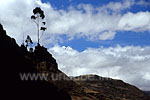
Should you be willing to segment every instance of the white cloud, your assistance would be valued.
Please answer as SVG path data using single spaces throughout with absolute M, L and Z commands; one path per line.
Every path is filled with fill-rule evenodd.
M 73 75 L 92 74 L 97 74 L 101 76 L 110 77 L 125 80 L 123 81 L 128 82 L 135 85 L 139 87 L 139 88 L 146 89 L 150 90 L 149 83 L 150 85 L 150 77 L 149 79 L 150 71 L 150 55 L 149 50 L 150 52 L 150 47 L 142 47 L 136 46 L 138 47 L 130 46 L 122 47 L 118 45 L 119 46 L 114 47 L 104 48 L 90 48 L 81 52 L 79 52 L 75 50 L 70 47 L 61 47 L 57 45 L 50 49 L 49 48 L 49 52 L 53 54 L 57 61 L 60 69 L 64 71 L 67 74 L 72 76 Z
M 31 33 L 29 32 L 31 32 L 35 33 L 34 29 L 33 24 L 30 19 L 30 17 L 32 13 L 32 9 L 36 6 L 34 2 L 31 0 L 22 0 L 24 1 L 20 0 L 0 0 L 0 13 L 1 11 L 0 20 L 0 24 L 1 22 L 4 26 L 4 27 L 7 31 L 8 35 L 9 35 L 16 38 L 19 43 L 22 42 L 23 38 L 22 39 L 23 35 L 23 33 L 32 35 L 31 37 L 36 37 Z M 36 38 L 32 38 L 34 39 Z
M 116 32 L 108 31 L 110 32 L 105 32 L 101 34 L 100 33 L 99 39 L 102 40 L 109 40 L 110 38 L 110 40 L 114 39 Z
M 128 30 L 133 31 L 144 31 L 149 30 L 149 26 L 150 26 L 149 20 L 150 12 L 142 12 L 134 13 L 130 12 L 123 15 L 119 13 L 121 12 L 119 11 L 130 8 L 135 2 L 132 0 L 125 0 L 122 2 L 110 2 L 109 4 L 95 8 L 92 5 L 88 4 L 81 4 L 77 6 L 77 10 L 75 7 L 70 6 L 67 11 L 62 9 L 60 10 L 56 10 L 56 9 L 52 7 L 50 3 L 42 3 L 41 0 L 0 0 L 0 13 L 1 11 L 0 21 L 8 32 L 9 35 L 16 38 L 19 44 L 22 42 L 22 33 L 29 34 L 34 41 L 38 37 L 34 34 L 36 34 L 36 28 L 34 24 L 30 19 L 30 17 L 32 14 L 32 10 L 37 6 L 39 6 L 45 11 L 47 24 L 48 29 L 46 33 L 42 38 L 43 38 L 43 43 L 55 43 L 62 39 L 58 36 L 61 34 L 66 34 L 69 38 L 70 39 L 74 38 L 74 36 L 82 37 L 86 37 L 89 39 L 93 40 L 97 39 L 104 40 L 108 39 L 111 40 L 115 37 L 116 31 Z M 110 11 L 107 9 L 111 9 L 112 13 L 110 15 Z
M 149 0 L 140 0 L 135 4 L 140 5 L 150 7 L 150 3 Z
M 103 10 L 108 9 L 109 9 L 116 12 L 120 12 L 122 10 L 130 8 L 131 6 L 135 4 L 134 0 L 124 0 L 121 2 L 122 1 L 118 2 L 111 2 L 106 5 L 105 5 L 100 9 L 105 9 Z
M 139 12 L 135 14 L 134 14 L 130 12 L 124 15 L 121 19 L 119 23 L 120 30 L 127 30 L 140 31 L 149 30 L 150 32 L 150 12 L 146 11 L 148 12 Z
M 70 6 L 67 11 L 62 9 L 58 10 L 52 7 L 50 3 L 42 3 L 41 0 L 0 0 L 0 23 L 2 23 L 7 31 L 9 35 L 16 38 L 19 45 L 22 41 L 23 33 L 26 35 L 28 33 L 35 42 L 37 37 L 36 34 L 36 27 L 32 21 L 29 19 L 32 14 L 32 10 L 37 6 L 39 6 L 45 11 L 47 24 L 48 29 L 42 39 L 42 43 L 45 44 L 58 43 L 58 41 L 63 41 L 59 35 L 65 34 L 70 37 L 71 40 L 75 36 L 82 37 L 86 37 L 92 40 L 98 39 L 103 40 L 107 40 L 107 39 L 111 40 L 115 37 L 116 31 L 123 31 L 127 30 L 132 31 L 149 31 L 150 25 L 150 11 L 143 12 L 139 12 L 135 13 L 129 12 L 125 14 L 121 14 L 122 10 L 129 8 L 136 3 L 132 0 L 125 0 L 122 2 L 111 2 L 108 4 L 96 8 L 91 5 L 83 4 L 78 5 L 77 8 Z M 86 50 L 82 52 L 79 52 L 69 47 L 61 47 L 58 45 L 50 49 L 50 50 L 57 59 L 58 62 L 61 69 L 69 75 L 77 75 L 91 73 L 115 78 L 119 78 L 136 85 L 144 89 L 149 89 L 150 80 L 149 79 L 150 69 L 149 64 L 150 66 L 150 57 L 149 50 L 150 52 L 150 47 L 145 47 L 145 48 L 129 46 L 127 47 L 122 47 L 118 46 L 116 47 L 92 49 L 92 48 Z

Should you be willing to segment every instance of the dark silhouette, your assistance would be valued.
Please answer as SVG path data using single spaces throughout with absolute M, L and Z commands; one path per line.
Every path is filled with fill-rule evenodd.
M 29 44 L 33 44 L 33 43 L 29 35 L 27 35 L 27 38 L 25 42 L 26 42 L 26 47 L 30 46 L 29 45 Z
M 102 77 L 95 75 L 90 75 L 91 80 L 88 79 L 84 80 L 78 80 L 80 79 L 84 79 L 89 76 L 85 75 L 74 77 L 71 79 L 64 73 L 59 70 L 58 67 L 57 62 L 47 50 L 48 49 L 40 45 L 40 39 L 46 29 L 46 27 L 40 26 L 40 22 L 44 25 L 47 23 L 41 21 L 45 18 L 44 11 L 42 11 L 40 7 L 36 7 L 33 11 L 34 15 L 31 16 L 31 18 L 35 23 L 37 25 L 38 33 L 37 31 L 38 39 L 38 43 L 34 51 L 31 47 L 28 52 L 27 46 L 28 48 L 29 44 L 33 44 L 33 43 L 29 35 L 27 36 L 26 43 L 26 47 L 23 40 L 23 44 L 19 47 L 15 40 L 7 35 L 5 30 L 4 30 L 2 25 L 0 23 L 0 71 L 1 77 L 0 81 L 1 85 L 0 92 L 1 90 L 1 96 L 2 100 L 6 100 L 10 98 L 15 100 L 16 99 L 20 100 L 24 99 L 31 100 L 39 99 L 44 100 L 128 100 L 150 100 L 149 97 L 137 88 L 124 82 L 120 80 L 101 80 Z M 48 79 L 46 80 L 42 80 L 39 78 L 36 80 L 29 79 L 27 80 L 22 80 L 21 76 L 19 75 L 24 74 L 48 74 Z M 51 76 L 56 76 L 60 75 L 58 80 L 53 80 Z M 42 35 L 40 37 L 40 30 L 42 31 Z
M 128 100 L 150 100 L 149 97 L 144 94 L 144 93 L 134 86 L 127 84 L 120 80 L 109 79 L 109 81 L 107 77 L 106 79 L 96 75 L 89 75 L 92 80 L 86 79 L 86 77 L 90 77 L 86 75 L 84 75 L 77 77 L 71 78 L 74 80 L 64 80 L 67 78 L 69 79 L 69 77 L 59 70 L 56 61 L 52 56 L 47 50 L 45 47 L 38 45 L 35 48 L 32 53 L 27 51 L 27 48 L 23 45 L 20 47 L 17 45 L 15 39 L 12 38 L 6 35 L 6 31 L 3 28 L 1 24 L 0 25 L 0 66 L 1 82 L 0 80 L 1 86 L 0 90 L 1 92 L 1 98 L 5 100 L 10 99 L 8 98 L 21 100 L 24 99 L 30 100 L 31 99 L 36 100 L 34 99 L 49 100 L 71 100 L 72 96 L 72 100 Z M 50 79 L 52 78 L 50 77 L 49 76 L 49 80 L 39 80 L 41 79 L 35 80 L 21 80 L 19 73 L 36 73 L 47 71 L 49 75 L 54 74 L 57 76 L 57 74 L 61 74 L 61 75 L 60 79 L 55 81 Z M 79 80 L 81 79 L 85 79 L 87 80 Z
M 35 50 L 35 52 L 32 56 L 23 45 L 20 47 L 17 45 L 15 39 L 12 38 L 6 35 L 6 31 L 3 28 L 1 24 L 0 25 L 0 61 L 1 85 L 1 98 L 4 98 L 2 99 L 6 100 L 10 98 L 12 99 L 16 99 L 20 100 L 25 99 L 29 100 L 31 99 L 36 100 L 34 99 L 49 100 L 71 100 L 71 98 L 68 93 L 61 90 L 60 90 L 51 83 L 48 82 L 44 80 L 38 80 L 40 79 L 33 81 L 29 80 L 25 81 L 21 80 L 20 75 L 20 73 L 39 73 L 39 72 L 35 67 L 37 63 L 36 64 L 35 60 L 42 61 L 47 59 L 43 57 L 46 55 L 50 55 L 46 57 L 49 59 L 47 60 L 51 63 L 52 62 L 56 64 L 56 63 L 53 57 L 47 52 L 43 50 L 41 53 L 42 55 L 38 54 L 39 50 Z M 40 57 L 41 55 L 42 59 L 40 59 Z M 46 52 L 47 53 L 42 53 L 42 52 Z M 39 57 L 39 58 L 35 58 L 38 57 Z
M 38 41 L 37 41 L 39 45 L 40 43 L 40 38 L 41 38 L 43 34 L 46 29 L 46 27 L 44 27 L 46 23 L 47 22 L 42 22 L 42 21 L 45 17 L 43 9 L 42 11 L 40 7 L 36 7 L 33 11 L 34 15 L 31 16 L 31 18 L 35 23 L 37 27 L 37 33 Z M 44 24 L 43 25 L 41 28 L 40 23 Z M 40 29 L 42 32 L 41 37 L 40 34 Z

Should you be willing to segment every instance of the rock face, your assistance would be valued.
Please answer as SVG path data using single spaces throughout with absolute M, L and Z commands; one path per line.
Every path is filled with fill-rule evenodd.
M 39 79 L 33 80 L 32 79 L 24 80 L 21 79 L 21 74 L 35 74 L 35 75 L 39 73 L 38 68 L 36 68 L 41 62 L 46 61 L 44 62 L 49 62 L 50 65 L 54 65 L 53 68 L 54 70 L 58 70 L 56 62 L 52 55 L 45 51 L 44 47 L 42 47 L 38 46 L 34 53 L 30 53 L 26 51 L 26 49 L 22 46 L 23 47 L 19 47 L 16 43 L 15 39 L 11 38 L 10 37 L 6 35 L 6 31 L 3 28 L 1 24 L 0 27 L 0 48 L 1 46 L 0 52 L 0 56 L 1 78 L 1 90 L 0 90 L 2 94 L 1 95 L 1 99 L 2 97 L 6 100 L 9 98 L 14 99 L 18 99 L 20 100 L 25 99 L 29 100 L 30 99 L 40 99 L 41 97 L 41 100 L 47 99 L 52 100 L 71 100 L 71 98 L 69 94 L 68 93 L 58 89 L 55 85 L 44 80 Z M 39 52 L 40 50 L 40 54 Z
M 7 36 L 6 32 L 3 28 L 1 24 L 0 25 L 0 47 L 1 47 L 0 51 L 1 83 L 1 96 L 7 100 L 8 98 L 21 100 L 25 98 L 26 100 L 31 99 L 36 100 L 34 99 L 49 100 L 150 100 L 148 96 L 147 96 L 141 91 L 139 89 L 120 80 L 114 80 L 109 78 L 105 78 L 95 75 L 84 75 L 77 77 L 69 77 L 64 73 L 58 69 L 58 66 L 55 59 L 52 56 L 47 50 L 45 47 L 39 45 L 39 44 L 36 46 L 34 51 L 28 52 L 26 47 L 23 45 L 20 47 L 17 45 L 15 39 L 11 38 L 12 37 Z M 34 75 L 34 78 L 29 77 Z M 28 78 L 24 77 L 25 74 Z M 38 77 L 35 76 L 38 75 Z

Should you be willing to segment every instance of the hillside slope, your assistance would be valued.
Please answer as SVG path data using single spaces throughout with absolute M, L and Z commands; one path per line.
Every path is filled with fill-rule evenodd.
M 0 25 L 0 44 L 1 48 L 0 51 L 1 83 L 1 97 L 7 99 L 11 97 L 11 99 L 27 99 L 56 100 L 150 100 L 144 93 L 134 86 L 127 84 L 120 80 L 116 80 L 108 78 L 104 78 L 96 75 L 84 75 L 76 77 L 69 77 L 59 69 L 56 61 L 52 55 L 48 52 L 46 48 L 38 44 L 33 52 L 28 52 L 26 47 L 23 44 L 20 48 L 16 42 L 15 39 L 12 38 L 7 35 L 1 24 Z M 46 76 L 46 79 L 42 79 L 38 77 L 37 79 L 32 79 L 22 80 L 20 75 L 22 74 L 27 74 L 42 75 Z
M 20 74 L 26 73 L 34 74 L 38 74 L 39 72 L 36 68 L 35 66 L 39 65 L 38 64 L 36 61 L 39 59 L 35 57 L 39 56 L 36 54 L 31 54 L 23 49 L 23 48 L 18 46 L 16 43 L 15 39 L 11 38 L 12 37 L 7 36 L 6 32 L 3 28 L 1 24 L 0 25 L 0 47 L 1 47 L 0 51 L 0 55 L 1 79 L 1 98 L 5 99 L 6 100 L 9 98 L 14 99 L 20 99 L 18 100 L 27 99 L 39 99 L 43 100 L 48 98 L 51 100 L 71 100 L 70 96 L 67 92 L 61 91 L 54 85 L 44 80 L 36 79 L 38 80 L 26 80 L 26 81 L 21 79 Z M 55 61 L 50 54 L 46 54 L 49 58 L 50 62 L 55 64 Z M 42 58 L 39 60 L 43 60 Z
M 140 90 L 134 86 L 131 85 L 124 82 L 120 80 L 117 80 L 109 78 L 101 77 L 97 75 L 81 75 L 83 76 L 74 77 L 73 80 L 79 84 L 89 89 L 91 91 L 86 91 L 89 95 L 96 98 L 95 100 L 150 100 L 149 97 Z M 81 98 L 80 100 L 82 100 Z

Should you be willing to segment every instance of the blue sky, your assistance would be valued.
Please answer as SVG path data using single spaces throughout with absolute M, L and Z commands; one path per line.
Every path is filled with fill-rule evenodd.
M 129 31 L 117 31 L 117 33 L 114 39 L 110 40 L 97 40 L 91 41 L 86 39 L 86 37 L 82 37 L 80 38 L 76 37 L 72 40 L 68 40 L 67 37 L 67 35 L 63 35 L 61 36 L 65 41 L 62 42 L 58 45 L 65 46 L 71 46 L 72 48 L 77 50 L 81 52 L 90 47 L 93 48 L 97 48 L 102 46 L 103 47 L 107 47 L 119 45 L 124 46 L 128 45 L 139 46 L 149 46 L 150 44 L 150 31 L 137 32 Z M 44 3 L 50 2 L 52 6 L 58 10 L 62 10 L 61 9 L 68 11 L 67 10 L 69 6 L 73 6 L 75 7 L 79 5 L 80 4 L 89 4 L 96 8 L 97 7 L 105 5 L 111 2 L 123 2 L 122 0 L 118 1 L 120 0 L 42 0 L 42 2 L 46 2 Z M 121 11 L 120 13 L 123 14 L 130 12 L 134 13 L 141 12 L 150 11 L 150 10 L 149 6 L 138 5 L 134 5 L 129 8 Z M 150 0 L 145 0 L 145 2 L 148 2 Z M 140 0 L 136 0 L 135 2 L 139 1 Z
M 117 34 L 113 40 L 102 40 L 90 41 L 84 38 L 76 38 L 70 41 L 65 41 L 62 43 L 59 44 L 62 46 L 67 46 L 65 47 L 69 46 L 72 47 L 72 48 L 77 50 L 81 52 L 82 51 L 83 51 L 88 48 L 93 48 L 106 47 L 104 48 L 111 47 L 115 47 L 116 45 L 127 46 L 143 46 L 141 47 L 145 46 L 149 46 L 150 44 L 150 32 L 147 31 L 143 32 L 135 32 L 137 33 L 128 31 L 127 32 L 125 31 L 121 31 L 123 32 L 119 32 L 119 34 Z M 62 36 L 63 38 L 67 38 L 66 36 Z
M 71 5 L 74 6 L 81 4 L 81 3 L 86 4 L 90 4 L 94 6 L 95 7 L 104 5 L 110 2 L 116 2 L 121 1 L 121 2 L 124 0 L 100 0 L 102 1 L 98 0 L 43 0 L 41 1 L 45 3 L 49 2 L 53 5 L 52 6 L 56 7 L 58 9 L 67 9 L 67 7 Z M 134 12 L 138 11 L 142 11 L 149 10 L 147 8 L 149 7 L 145 6 L 147 7 L 143 7 L 139 6 L 141 7 L 137 6 L 139 7 L 135 6 L 132 8 L 132 11 L 136 11 Z M 145 2 L 149 2 L 149 0 L 144 0 Z M 140 0 L 135 0 L 135 2 L 139 1 Z
M 57 62 L 60 70 L 66 73 L 67 75 L 74 76 L 86 74 L 96 74 L 105 77 L 109 77 L 122 80 L 126 82 L 134 85 L 144 90 L 150 90 L 149 83 L 150 85 L 150 0 L 41 0 L 22 0 L 0 0 L 0 22 L 4 27 L 8 35 L 16 39 L 16 41 L 20 46 L 23 40 L 23 36 L 30 35 L 33 41 L 35 46 L 37 42 L 37 30 L 35 24 L 31 19 L 32 12 L 35 7 L 40 7 L 45 13 L 46 18 L 45 18 L 47 29 L 40 42 L 41 44 L 48 48 L 48 51 L 53 55 Z

